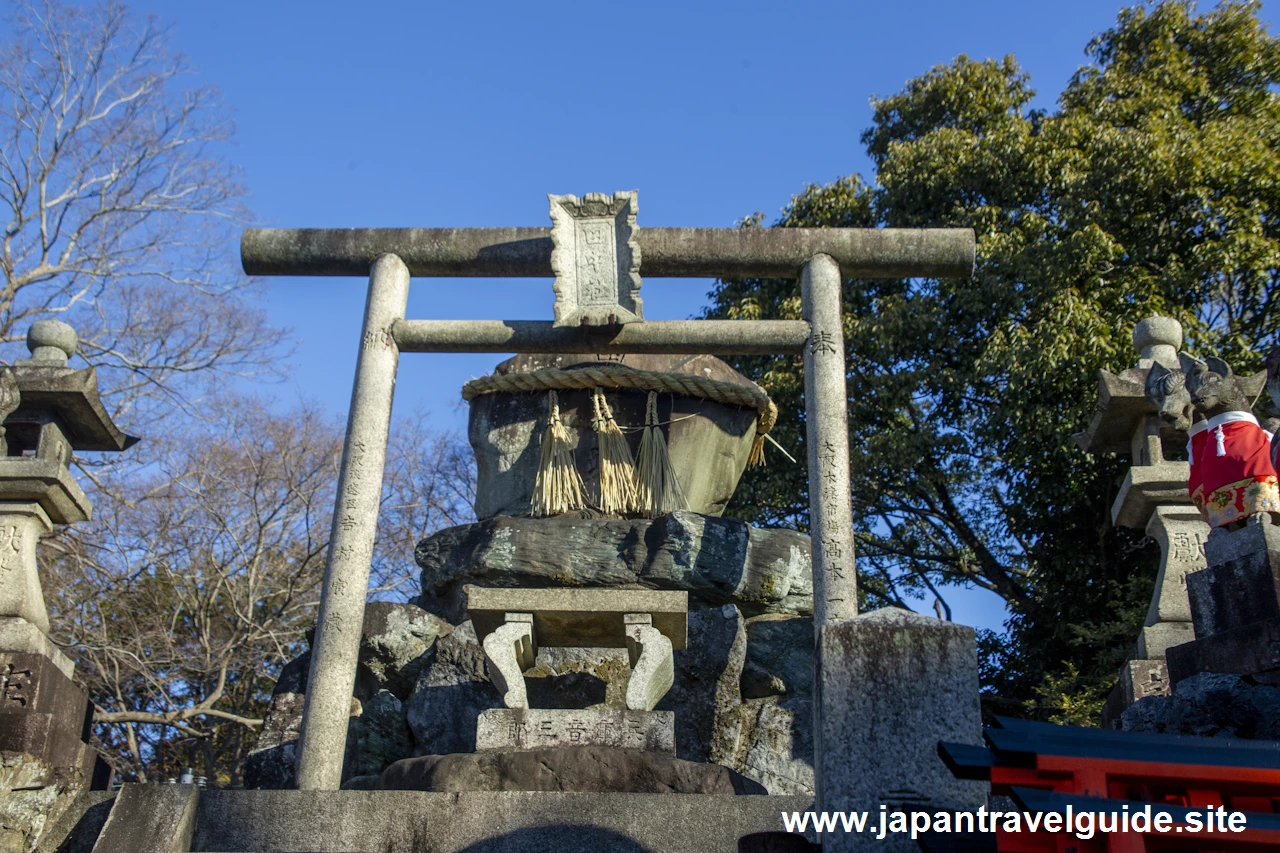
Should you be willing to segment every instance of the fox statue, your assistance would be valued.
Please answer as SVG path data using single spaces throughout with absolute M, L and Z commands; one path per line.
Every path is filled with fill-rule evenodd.
M 1170 370 L 1156 361 L 1149 370 L 1146 379 L 1144 391 L 1146 398 L 1156 406 L 1157 413 L 1162 422 L 1180 432 L 1184 432 L 1190 429 L 1195 418 L 1195 414 L 1190 395 L 1186 388 L 1185 377 L 1181 369 Z
M 1249 399 L 1228 364 L 1220 359 L 1210 357 L 1201 361 L 1181 352 L 1179 358 L 1187 396 L 1195 416 L 1188 430 L 1188 451 L 1190 466 L 1188 490 L 1193 501 L 1212 528 L 1236 529 L 1252 517 L 1280 524 L 1280 499 L 1272 443 L 1273 434 L 1264 430 L 1252 413 Z

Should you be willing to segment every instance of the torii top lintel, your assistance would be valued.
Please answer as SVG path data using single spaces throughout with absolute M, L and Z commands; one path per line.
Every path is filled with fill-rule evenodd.
M 647 277 L 735 278 L 754 277 L 797 278 L 805 262 L 822 253 L 836 260 L 845 278 L 892 278 L 915 277 L 966 278 L 972 274 L 976 253 L 973 229 L 832 229 L 636 228 L 643 275 Z M 248 275 L 315 276 L 367 276 L 376 258 L 389 253 L 400 257 L 414 277 L 552 277 L 552 229 L 544 227 L 521 228 L 461 228 L 246 229 L 241 242 L 242 266 Z

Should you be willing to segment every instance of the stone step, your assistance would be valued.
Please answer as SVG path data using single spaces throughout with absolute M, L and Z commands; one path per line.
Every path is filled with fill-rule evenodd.
M 428 850 L 438 853 L 596 853 L 600 851 L 663 851 L 669 853 L 734 853 L 743 834 L 782 830 L 781 812 L 812 809 L 812 797 L 652 794 L 541 793 L 537 792 L 433 793 L 405 791 L 179 790 L 190 787 L 129 785 L 117 803 L 118 821 L 108 821 L 94 853 L 147 853 L 308 851 L 312 853 L 406 853 Z M 146 811 L 129 821 L 130 799 L 138 800 L 132 809 Z M 142 823 L 147 824 L 145 833 L 123 831 Z

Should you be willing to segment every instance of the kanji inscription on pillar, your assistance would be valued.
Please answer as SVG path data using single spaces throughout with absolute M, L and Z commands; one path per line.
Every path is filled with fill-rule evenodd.
M 635 241 L 638 192 L 632 191 L 611 194 L 590 193 L 581 198 L 571 195 L 549 195 L 553 246 L 551 261 L 555 277 L 555 326 L 607 326 L 643 321 L 639 249 Z

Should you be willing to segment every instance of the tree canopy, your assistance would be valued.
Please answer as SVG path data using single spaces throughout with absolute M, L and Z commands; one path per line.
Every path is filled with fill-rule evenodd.
M 1265 31 L 1255 3 L 1225 3 L 1206 13 L 1186 1 L 1122 9 L 1115 26 L 1086 46 L 1087 59 L 1051 111 L 1032 108 L 1035 92 L 1014 58 L 976 61 L 964 56 L 929 71 L 889 97 L 873 99 L 874 121 L 861 139 L 876 169 L 874 184 L 856 174 L 797 194 L 773 227 L 972 226 L 979 258 L 972 280 L 851 280 L 845 288 L 845 330 L 858 565 L 867 607 L 931 600 L 943 615 L 948 586 L 973 584 L 1003 596 L 1011 613 L 1004 634 L 981 637 L 988 707 L 1006 714 L 1027 707 L 1054 720 L 1090 722 L 1143 620 L 1158 558 L 1157 545 L 1110 523 L 1110 506 L 1125 469 L 1122 459 L 1088 457 L 1070 438 L 1086 427 L 1096 401 L 1097 371 L 1133 367 L 1132 329 L 1138 320 L 1159 312 L 1181 320 L 1191 352 L 1219 355 L 1241 370 L 1254 370 L 1280 327 L 1280 300 L 1270 298 L 1280 265 L 1280 98 L 1280 42 Z M 747 473 L 734 512 L 760 524 L 806 524 L 807 499 L 802 467 L 776 466 Z M 719 281 L 707 316 L 799 318 L 799 293 L 794 280 Z M 803 448 L 803 385 L 796 360 L 743 357 L 736 365 L 766 386 L 784 412 L 774 436 L 791 448 Z M 743 227 L 764 227 L 758 214 Z

